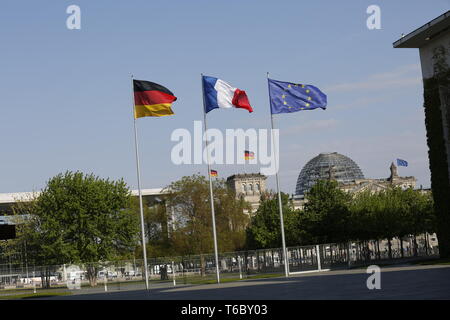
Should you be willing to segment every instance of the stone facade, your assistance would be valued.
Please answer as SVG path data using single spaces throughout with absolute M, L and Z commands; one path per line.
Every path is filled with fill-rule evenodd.
M 390 167 L 390 171 L 391 173 L 389 177 L 384 179 L 356 179 L 352 181 L 345 183 L 339 183 L 339 188 L 342 190 L 352 194 L 355 194 L 366 191 L 374 192 L 379 192 L 384 190 L 390 187 L 399 187 L 403 189 L 412 188 L 414 189 L 416 186 L 416 178 L 412 176 L 403 177 L 398 175 L 397 168 L 393 162 Z M 303 209 L 305 202 L 304 196 L 294 196 L 292 200 L 295 209 Z M 333 180 L 333 168 L 330 168 L 329 177 Z
M 241 197 L 250 204 L 252 208 L 252 212 L 256 211 L 259 205 L 261 195 L 266 192 L 266 181 L 267 177 L 258 173 L 252 173 L 248 174 L 237 174 L 227 177 L 227 183 L 230 188 L 235 191 L 236 197 L 241 198 Z
M 365 191 L 379 192 L 390 187 L 399 187 L 403 189 L 412 188 L 416 188 L 416 178 L 412 176 L 403 177 L 398 175 L 397 167 L 393 162 L 390 167 L 390 177 L 383 179 L 356 179 L 347 183 L 340 183 L 339 188 L 344 191 L 354 194 Z M 230 188 L 235 191 L 237 198 L 243 197 L 251 206 L 251 212 L 245 212 L 248 213 L 255 213 L 259 206 L 260 198 L 263 193 L 270 193 L 266 187 L 266 176 L 256 173 L 249 174 L 238 174 L 227 177 L 227 183 Z M 295 196 L 291 199 L 294 209 L 303 209 L 305 201 L 303 196 Z M 329 178 L 332 179 L 334 178 L 333 168 L 331 166 L 329 172 Z
M 403 189 L 412 188 L 414 189 L 416 186 L 416 178 L 411 176 L 406 177 L 402 177 L 398 175 L 397 168 L 393 162 L 390 167 L 391 174 L 389 178 L 385 179 L 359 179 L 352 182 L 340 185 L 340 189 L 350 193 L 354 194 L 368 190 L 372 192 L 378 192 L 386 189 L 390 187 L 399 187 Z

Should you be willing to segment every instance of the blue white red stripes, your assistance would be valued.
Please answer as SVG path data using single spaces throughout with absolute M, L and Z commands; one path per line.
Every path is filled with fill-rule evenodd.
M 250 104 L 247 96 L 245 91 L 239 89 L 232 86 L 226 82 L 220 79 L 212 77 L 206 76 L 202 77 L 203 84 L 204 98 L 204 102 L 205 112 L 207 113 L 212 110 L 218 108 L 242 108 L 247 110 L 250 112 L 254 112 Z

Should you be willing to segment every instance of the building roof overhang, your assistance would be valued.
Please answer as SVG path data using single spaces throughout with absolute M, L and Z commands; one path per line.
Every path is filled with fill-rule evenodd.
M 419 28 L 401 38 L 392 44 L 394 48 L 420 48 L 428 44 L 431 40 L 435 39 L 450 30 L 450 10 L 448 11 Z
M 18 192 L 16 193 L 0 193 L 0 204 L 15 203 L 19 201 L 29 201 L 38 196 L 39 196 L 40 192 Z M 142 196 L 158 196 L 169 193 L 167 189 L 159 188 L 154 188 L 152 189 L 141 189 Z M 131 190 L 131 196 L 139 196 L 139 190 Z

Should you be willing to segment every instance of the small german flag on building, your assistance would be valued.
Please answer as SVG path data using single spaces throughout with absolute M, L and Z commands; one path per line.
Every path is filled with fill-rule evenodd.
M 247 150 L 246 149 L 244 153 L 245 159 L 246 160 L 253 160 L 254 158 L 254 152 L 252 152 Z
M 171 103 L 177 100 L 177 99 L 172 92 L 163 86 L 149 81 L 139 80 L 133 80 L 135 108 L 134 111 L 135 118 L 145 117 L 150 116 L 155 117 L 173 115 L 174 113 L 171 108 Z
M 219 173 L 215 170 L 210 170 L 210 175 L 213 176 L 217 176 L 218 174 Z

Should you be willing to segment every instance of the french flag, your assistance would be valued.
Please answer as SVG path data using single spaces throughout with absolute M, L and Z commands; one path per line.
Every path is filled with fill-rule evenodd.
M 206 76 L 202 76 L 203 86 L 204 101 L 205 113 L 217 108 L 242 108 L 248 110 L 249 112 L 253 112 L 253 110 L 246 95 L 245 91 L 235 88 L 226 82 L 220 79 L 213 77 Z

